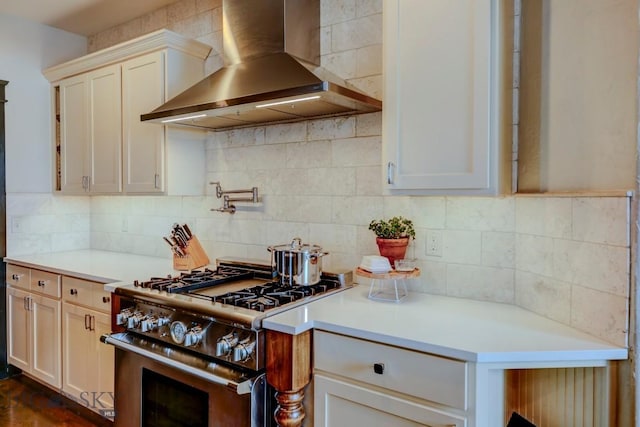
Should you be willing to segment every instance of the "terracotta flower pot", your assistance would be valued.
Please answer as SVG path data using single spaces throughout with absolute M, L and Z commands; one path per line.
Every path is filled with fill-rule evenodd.
M 386 257 L 389 261 L 393 269 L 394 267 L 394 261 L 397 259 L 404 259 L 407 247 L 409 243 L 409 237 L 396 239 L 387 239 L 376 237 L 376 242 L 378 246 L 380 255 Z

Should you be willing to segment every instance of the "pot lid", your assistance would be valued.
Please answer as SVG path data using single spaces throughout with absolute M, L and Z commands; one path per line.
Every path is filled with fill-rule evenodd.
M 284 244 L 275 246 L 271 246 L 267 249 L 270 251 L 288 251 L 296 253 L 310 253 L 321 252 L 322 248 L 317 245 L 307 244 L 303 244 L 301 238 L 296 237 L 288 244 Z

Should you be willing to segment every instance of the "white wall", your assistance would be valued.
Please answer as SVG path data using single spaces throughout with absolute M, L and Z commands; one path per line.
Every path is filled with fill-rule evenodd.
M 624 189 L 635 189 L 638 55 L 638 0 L 603 1 L 599 0 L 546 0 L 541 2 L 523 2 L 523 19 L 520 108 L 521 125 L 519 155 L 520 167 L 519 190 L 545 192 Z
M 52 154 L 50 85 L 41 71 L 48 67 L 85 54 L 87 42 L 85 37 L 31 22 L 21 18 L 0 14 L 0 79 L 9 81 L 6 91 L 8 102 L 6 106 L 6 173 L 7 193 L 26 192 L 50 192 L 52 187 Z

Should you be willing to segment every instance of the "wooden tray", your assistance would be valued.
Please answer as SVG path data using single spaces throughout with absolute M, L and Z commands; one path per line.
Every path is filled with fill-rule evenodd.
M 405 272 L 403 270 L 402 272 L 393 270 L 389 272 L 383 273 L 373 273 L 358 267 L 356 270 L 356 275 L 357 275 L 373 279 L 405 279 L 419 277 L 420 275 L 420 268 L 415 268 L 414 270 Z

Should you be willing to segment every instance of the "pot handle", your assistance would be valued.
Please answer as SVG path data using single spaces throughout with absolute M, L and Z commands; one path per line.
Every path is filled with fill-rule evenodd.
M 329 252 L 319 252 L 321 253 L 316 253 L 310 254 L 310 258 L 318 258 L 327 255 L 329 255 Z

